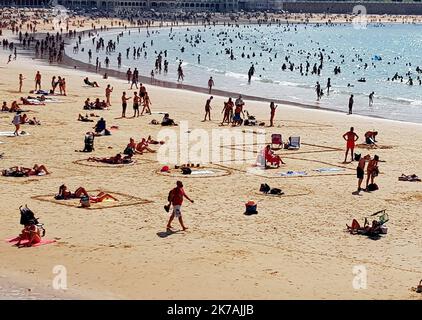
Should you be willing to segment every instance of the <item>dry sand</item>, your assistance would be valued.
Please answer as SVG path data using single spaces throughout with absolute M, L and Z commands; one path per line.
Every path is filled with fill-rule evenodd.
M 94 156 L 111 156 L 122 151 L 130 138 L 156 137 L 161 127 L 148 124 L 153 119 L 161 120 L 161 115 L 146 116 L 135 119 L 119 119 L 121 92 L 129 89 L 125 81 L 114 79 L 103 80 L 99 75 L 89 74 L 90 79 L 100 82 L 100 88 L 88 88 L 81 85 L 86 72 L 46 65 L 42 62 L 22 57 L 6 66 L 7 57 L 4 51 L 0 57 L 0 98 L 9 103 L 32 90 L 35 71 L 40 70 L 43 76 L 43 87 L 47 88 L 53 75 L 66 77 L 69 96 L 60 98 L 64 103 L 29 107 L 42 122 L 41 126 L 22 126 L 32 135 L 18 138 L 0 137 L 0 153 L 4 152 L 1 168 L 19 165 L 45 164 L 53 173 L 43 177 L 21 178 L 1 178 L 0 207 L 1 220 L 0 239 L 16 236 L 20 231 L 18 206 L 28 204 L 46 225 L 48 239 L 57 239 L 57 243 L 30 249 L 18 249 L 6 243 L 1 244 L 0 272 L 7 278 L 0 283 L 5 289 L 0 295 L 11 297 L 14 288 L 37 288 L 45 298 L 200 299 L 422 299 L 410 289 L 422 279 L 421 232 L 422 183 L 399 182 L 397 178 L 403 173 L 416 173 L 422 176 L 421 125 L 315 110 L 310 110 L 282 105 L 276 111 L 276 128 L 265 128 L 268 142 L 271 133 L 282 133 L 284 137 L 300 135 L 304 144 L 300 151 L 282 151 L 281 155 L 288 164 L 277 170 L 268 170 L 261 176 L 246 174 L 251 165 L 226 163 L 218 167 L 231 175 L 207 178 L 183 177 L 186 192 L 196 203 L 184 203 L 184 219 L 190 230 L 166 236 L 165 229 L 168 216 L 163 209 L 168 192 L 179 178 L 156 173 L 161 166 L 153 153 L 137 156 L 138 163 L 133 166 L 114 168 L 83 166 L 73 162 L 86 158 L 86 154 L 74 151 L 83 148 L 83 135 L 93 124 L 75 121 L 86 98 L 103 97 L 106 84 L 114 86 L 111 111 L 94 111 L 106 119 L 109 125 L 118 125 L 119 129 L 111 136 L 96 139 Z M 355 163 L 343 165 L 345 143 L 341 136 L 351 125 L 362 138 L 366 130 L 378 129 L 380 146 L 392 147 L 369 152 L 387 162 L 380 163 L 379 191 L 358 196 L 351 194 L 356 190 Z M 152 101 L 152 111 L 168 111 L 173 119 L 189 121 L 190 128 L 202 128 L 208 131 L 218 128 L 224 97 L 214 97 L 212 115 L 215 121 L 203 123 L 203 107 L 207 95 L 146 85 Z M 53 196 L 61 183 L 66 183 L 71 190 L 83 185 L 88 190 L 105 190 L 147 200 L 146 204 L 89 210 L 33 199 L 34 196 Z M 344 232 L 345 224 L 356 218 L 361 222 L 365 216 L 385 208 L 390 216 L 388 235 L 377 241 Z M 67 268 L 68 291 L 52 293 L 53 267 L 61 264 Z M 353 267 L 364 265 L 367 270 L 367 289 L 353 289 Z M 247 109 L 260 120 L 268 122 L 269 107 L 267 103 L 246 102 Z M 264 197 L 257 192 L 263 182 L 283 189 L 287 195 L 282 197 Z M 277 178 L 277 173 L 289 170 L 308 170 L 310 176 L 301 178 Z M 258 216 L 243 216 L 244 204 L 249 198 L 258 201 Z M 0 113 L 0 131 L 12 131 L 12 113 Z M 345 171 L 334 174 L 315 174 L 312 169 L 345 166 Z M 17 93 L 19 72 L 25 75 L 23 94 Z

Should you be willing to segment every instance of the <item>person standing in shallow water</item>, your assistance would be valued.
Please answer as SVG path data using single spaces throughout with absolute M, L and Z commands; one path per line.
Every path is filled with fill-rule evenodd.
M 373 102 L 374 92 L 371 92 L 369 95 L 369 106 L 373 106 Z
M 329 77 L 327 80 L 327 97 L 329 95 L 331 86 L 331 80 Z
M 353 97 L 355 96 L 352 94 L 349 99 L 349 107 L 348 105 L 349 109 L 349 113 L 348 113 L 349 115 L 352 114 L 353 105 L 354 101 Z
M 275 115 L 275 112 L 278 106 L 273 102 L 271 102 L 270 105 L 270 125 L 268 126 L 272 127 L 274 126 L 273 123 Z
M 214 81 L 212 77 L 210 77 L 210 79 L 208 81 L 209 94 L 213 93 L 212 92 L 212 88 L 214 85 Z
M 321 86 L 319 82 L 317 81 L 315 88 L 317 97 L 317 101 L 319 101 L 321 96 Z

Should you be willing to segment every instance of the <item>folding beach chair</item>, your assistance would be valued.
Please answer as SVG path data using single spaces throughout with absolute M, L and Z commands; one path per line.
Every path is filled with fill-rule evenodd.
M 282 136 L 281 134 L 272 134 L 271 137 L 271 149 L 276 150 L 281 149 L 283 147 Z M 279 147 L 274 147 L 274 146 L 278 146 Z
M 300 149 L 300 137 L 291 137 L 289 138 L 289 142 L 288 149 L 291 150 L 296 150 Z

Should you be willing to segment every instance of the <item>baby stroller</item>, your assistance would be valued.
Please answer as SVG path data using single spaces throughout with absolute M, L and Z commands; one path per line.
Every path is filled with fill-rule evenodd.
M 85 146 L 84 147 L 83 152 L 91 152 L 95 150 L 94 147 L 94 134 L 90 133 L 88 133 L 85 135 L 84 142 Z
M 255 117 L 255 116 L 248 114 L 250 113 L 246 110 L 245 109 L 246 116 L 247 114 L 247 119 L 244 120 L 244 125 L 247 126 L 255 126 L 257 125 L 257 121 Z
M 38 218 L 36 218 L 32 210 L 27 207 L 27 205 L 24 206 L 26 207 L 20 206 L 19 208 L 21 216 L 20 219 L 20 224 L 26 226 L 33 223 L 34 224 L 41 230 L 42 230 L 42 235 L 40 236 L 44 237 L 46 232 L 45 227 L 44 229 L 44 224 L 40 223 L 39 224 Z

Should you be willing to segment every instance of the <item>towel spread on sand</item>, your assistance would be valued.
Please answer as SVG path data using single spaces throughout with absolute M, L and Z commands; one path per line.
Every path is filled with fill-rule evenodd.
M 31 247 L 35 247 L 43 245 L 50 244 L 56 242 L 56 240 L 54 240 L 42 239 L 39 243 L 31 245 Z M 18 243 L 19 239 L 17 238 L 13 238 L 9 239 L 5 239 L 5 241 L 13 245 L 15 245 Z M 24 240 L 20 242 L 22 245 L 26 245 L 29 241 L 30 240 Z
M 6 131 L 8 132 L 4 131 L 6 132 L 0 132 L 0 136 L 13 137 L 15 137 L 15 135 L 13 131 Z M 27 132 L 22 131 L 22 132 L 19 133 L 20 136 L 29 135 L 31 135 Z
M 289 177 L 298 176 L 306 176 L 307 174 L 307 172 L 303 171 L 290 171 L 283 173 L 285 172 L 280 173 L 281 176 Z
M 342 168 L 321 168 L 313 170 L 316 171 L 320 173 L 329 172 L 338 172 L 346 170 Z
M 156 111 L 152 111 L 151 114 L 165 114 L 168 112 Z
M 191 174 L 192 175 L 203 175 L 212 174 L 216 173 L 214 171 L 206 170 L 194 170 L 196 171 L 192 171 Z

